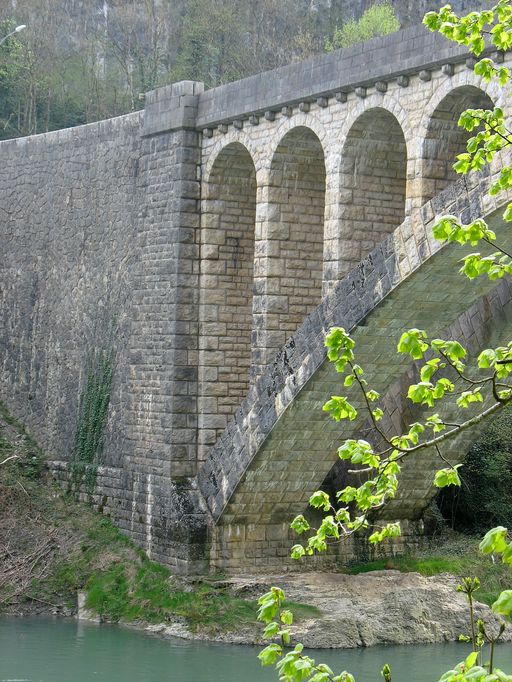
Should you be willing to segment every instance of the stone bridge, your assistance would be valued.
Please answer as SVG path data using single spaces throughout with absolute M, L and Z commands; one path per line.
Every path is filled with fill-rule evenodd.
M 363 421 L 341 428 L 320 411 L 322 403 L 339 389 L 336 373 L 325 362 L 323 335 L 334 324 L 353 330 L 363 364 L 376 375 L 389 429 L 400 429 L 412 413 L 402 398 L 403 385 L 414 376 L 414 367 L 396 361 L 394 350 L 401 328 L 417 325 L 462 339 L 472 350 L 511 337 L 509 282 L 469 284 L 456 274 L 459 250 L 439 247 L 429 235 L 436 214 L 488 215 L 499 225 L 499 205 L 486 194 L 491 179 L 506 159 L 498 159 L 490 171 L 457 183 L 451 166 L 467 139 L 456 123 L 464 108 L 507 107 L 507 94 L 475 77 L 469 55 L 418 26 L 394 35 L 203 92 L 201 83 L 181 82 L 146 94 L 144 111 L 82 127 L 0 143 L 0 214 L 3 258 L 0 267 L 0 392 L 13 413 L 24 421 L 51 456 L 54 477 L 66 482 L 77 455 L 76 436 L 89 380 L 99 372 L 99 357 L 115 357 L 108 421 L 89 468 L 94 469 L 93 502 L 154 557 L 184 571 L 207 564 L 232 570 L 287 563 L 289 518 L 305 509 L 309 494 L 321 485 L 334 486 L 347 476 L 335 463 L 340 439 L 370 432 Z M 431 456 L 406 467 L 404 493 L 387 512 L 393 517 L 418 522 L 431 496 Z M 474 433 L 452 446 L 451 456 L 461 458 Z M 355 547 L 342 547 L 331 560 L 348 559 Z

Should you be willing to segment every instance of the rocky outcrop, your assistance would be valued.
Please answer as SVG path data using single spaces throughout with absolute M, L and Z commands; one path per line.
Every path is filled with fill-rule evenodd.
M 270 585 L 279 585 L 291 601 L 304 603 L 319 609 L 321 615 L 301 621 L 293 627 L 293 639 L 311 648 L 353 648 L 387 644 L 417 644 L 438 643 L 457 640 L 460 634 L 468 635 L 470 631 L 468 607 L 465 596 L 455 590 L 458 581 L 455 577 L 445 574 L 433 577 L 424 577 L 417 573 L 403 573 L 393 570 L 386 570 L 352 576 L 335 573 L 315 573 L 236 578 L 230 580 L 233 593 L 248 598 L 255 598 L 267 590 Z M 249 644 L 261 643 L 261 628 L 251 627 L 239 629 L 234 633 L 211 635 L 192 633 L 181 623 L 149 627 L 150 631 L 169 636 Z M 482 618 L 493 632 L 498 629 L 500 621 L 485 604 L 477 603 L 475 610 L 476 618 Z M 508 625 L 503 636 L 506 641 L 512 641 L 512 627 Z
M 370 573 L 351 576 L 336 574 L 297 575 L 286 579 L 281 583 L 289 599 L 310 604 L 319 608 L 324 616 L 320 619 L 303 622 L 298 628 L 297 637 L 309 647 L 346 648 L 363 647 L 381 644 L 409 644 L 434 643 L 456 640 L 460 634 L 469 634 L 469 618 L 467 601 L 463 594 L 456 592 L 457 579 L 448 575 L 424 577 L 416 573 L 402 573 L 398 571 L 377 571 Z M 475 616 L 497 627 L 500 622 L 486 605 L 478 603 Z M 507 639 L 512 639 L 512 627 L 505 632 Z

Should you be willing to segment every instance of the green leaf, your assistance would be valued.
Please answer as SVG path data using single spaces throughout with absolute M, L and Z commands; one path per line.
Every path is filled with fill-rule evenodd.
M 330 675 L 326 672 L 318 672 L 310 678 L 309 682 L 328 682 L 330 678 Z
M 456 402 L 459 407 L 466 408 L 470 407 L 470 403 L 483 402 L 483 397 L 479 388 L 476 388 L 471 391 L 464 391 L 459 397 Z
M 382 669 L 381 672 L 382 677 L 384 678 L 384 682 L 391 682 L 392 678 L 391 671 L 389 664 L 385 664 Z
M 497 600 L 493 603 L 492 607 L 492 611 L 497 614 L 507 617 L 510 617 L 512 613 L 512 590 L 504 590 L 499 596 Z
M 308 544 L 307 553 L 311 555 L 315 551 L 322 552 L 326 551 L 327 547 L 325 536 L 322 536 L 318 534 L 313 536 L 308 539 Z
M 384 539 L 388 538 L 399 537 L 401 534 L 401 529 L 399 521 L 394 523 L 389 523 L 383 528 L 377 531 L 370 535 L 369 540 L 370 543 L 375 544 L 382 542 Z
M 416 360 L 422 358 L 424 353 L 428 348 L 428 344 L 423 341 L 426 337 L 425 331 L 417 329 L 411 329 L 401 335 L 397 348 L 398 352 L 409 355 Z
M 287 610 L 283 610 L 280 615 L 280 619 L 282 623 L 289 626 L 293 624 L 293 615 L 291 611 Z
M 478 657 L 478 652 L 476 651 L 472 651 L 467 657 L 465 661 L 464 668 L 465 666 L 465 671 L 469 671 L 474 666 L 477 661 Z
M 426 13 L 423 19 L 423 23 L 432 31 L 438 31 L 440 23 L 437 12 L 430 12 Z
M 299 535 L 306 532 L 310 529 L 310 525 L 303 515 L 299 515 L 291 522 L 290 527 Z
M 424 404 L 430 406 L 434 406 L 434 402 L 433 393 L 434 389 L 433 385 L 429 382 L 422 382 L 410 386 L 408 390 L 408 398 L 414 403 L 419 404 L 417 403 Z
M 474 68 L 474 72 L 475 74 L 483 77 L 486 81 L 490 81 L 494 75 L 496 71 L 493 60 L 488 58 L 484 58 L 477 63 Z
M 502 557 L 502 562 L 507 564 L 512 565 L 512 543 L 509 543 L 504 551 L 503 550 Z
M 450 360 L 455 361 L 465 358 L 467 354 L 467 352 L 462 346 L 459 342 L 452 340 L 446 342 L 445 348 L 444 352 Z
M 461 224 L 459 219 L 455 216 L 447 215 L 440 219 L 433 227 L 433 235 L 437 240 L 442 242 L 450 239 L 454 232 L 459 229 Z M 474 118 L 470 116 L 470 122 L 463 126 L 468 130 L 472 130 L 469 126 L 474 124 Z M 463 118 L 459 119 L 459 125 L 463 125 Z
M 269 666 L 274 665 L 277 661 L 282 655 L 282 650 L 281 646 L 276 643 L 272 643 L 266 647 L 258 654 L 258 658 L 259 658 L 263 666 Z
M 496 352 L 492 349 L 487 349 L 482 351 L 478 357 L 478 367 L 484 369 L 494 366 L 496 358 Z
M 505 221 L 510 222 L 512 221 L 512 203 L 509 203 L 507 207 L 504 213 L 503 212 L 503 217 Z
M 299 559 L 303 557 L 306 553 L 306 552 L 305 548 L 301 545 L 299 544 L 295 544 L 291 549 L 291 558 L 295 559 Z
M 430 360 L 421 368 L 420 373 L 420 378 L 422 382 L 430 382 L 433 375 L 439 368 L 440 362 L 440 358 L 435 358 Z
M 436 413 L 426 418 L 428 419 L 426 422 L 428 427 L 432 428 L 433 432 L 436 433 L 440 432 L 446 429 L 446 427 L 438 413 Z
M 317 533 L 318 536 L 322 539 L 329 537 L 339 538 L 339 530 L 337 522 L 333 516 L 326 516 L 322 521 Z
M 502 526 L 498 526 L 489 530 L 480 543 L 479 548 L 483 554 L 502 553 L 507 549 L 507 529 Z
M 325 345 L 328 350 L 328 359 L 335 363 L 336 370 L 341 373 L 345 371 L 347 363 L 354 359 L 353 349 L 355 344 L 344 328 L 336 327 L 330 330 L 325 339 Z
M 324 511 L 329 511 L 330 507 L 330 501 L 329 496 L 326 492 L 322 491 L 317 491 L 313 493 L 309 499 L 309 503 L 312 507 L 320 509 Z
M 456 467 L 451 468 L 447 468 L 439 470 L 436 472 L 434 480 L 434 485 L 439 488 L 443 488 L 452 485 L 460 486 L 461 482 Z
M 263 632 L 263 638 L 267 639 L 271 638 L 275 636 L 279 630 L 279 625 L 277 622 L 273 621 L 268 624 L 265 628 Z
M 331 417 L 336 421 L 340 421 L 344 419 L 348 419 L 351 421 L 355 420 L 357 416 L 357 411 L 346 397 L 338 396 L 332 396 L 331 399 L 324 404 L 323 410 L 330 413 Z

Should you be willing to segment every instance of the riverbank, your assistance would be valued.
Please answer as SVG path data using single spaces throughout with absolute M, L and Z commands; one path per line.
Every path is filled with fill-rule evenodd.
M 470 635 L 469 613 L 465 596 L 455 590 L 459 580 L 448 573 L 426 578 L 417 573 L 402 573 L 393 569 L 350 575 L 339 573 L 304 573 L 262 576 L 246 576 L 229 580 L 233 594 L 262 594 L 272 584 L 279 585 L 290 599 L 305 601 L 317 611 L 313 618 L 303 615 L 292 628 L 294 639 L 313 649 L 332 648 L 346 649 L 382 645 L 436 644 L 458 640 L 460 635 Z M 179 637 L 192 640 L 239 644 L 262 644 L 261 627 L 248 624 L 232 632 L 205 633 L 200 630 L 192 632 L 183 621 L 155 625 L 139 624 L 137 628 L 168 638 Z M 483 620 L 493 632 L 499 628 L 500 621 L 486 604 L 476 602 L 475 617 Z M 512 626 L 508 625 L 503 634 L 503 641 L 512 641 Z
M 191 635 L 199 631 L 206 638 L 246 629 L 258 630 L 256 595 L 248 598 L 233 594 L 222 576 L 204 576 L 188 581 L 172 575 L 167 567 L 149 560 L 146 554 L 115 528 L 109 520 L 55 487 L 45 470 L 45 455 L 21 425 L 9 415 L 4 406 L 0 404 L 0 462 L 4 462 L 0 467 L 0 614 L 20 616 L 43 615 L 77 615 L 77 592 L 87 592 L 86 606 L 103 621 L 152 624 L 166 623 L 184 624 Z M 300 618 L 316 616 L 316 610 L 302 604 L 291 604 Z
M 479 575 L 482 581 L 481 600 L 491 604 L 500 590 L 508 587 L 508 568 L 478 554 L 476 541 L 455 534 L 416 557 L 398 557 L 343 568 L 345 572 L 247 576 L 235 578 L 217 575 L 182 578 L 172 575 L 168 568 L 151 561 L 106 519 L 55 487 L 45 473 L 45 455 L 19 424 L 0 405 L 0 462 L 5 462 L 0 469 L 0 614 L 21 616 L 48 615 L 77 616 L 77 592 L 86 592 L 86 607 L 94 617 L 106 622 L 119 622 L 160 636 L 243 644 L 261 643 L 261 626 L 256 620 L 257 598 L 273 584 L 283 587 L 290 601 L 288 607 L 296 613 L 295 636 L 310 647 L 359 647 L 380 644 L 432 643 L 453 640 L 467 631 L 467 609 L 463 595 L 455 592 L 456 576 Z M 478 615 L 490 623 L 494 619 L 488 607 L 478 605 Z

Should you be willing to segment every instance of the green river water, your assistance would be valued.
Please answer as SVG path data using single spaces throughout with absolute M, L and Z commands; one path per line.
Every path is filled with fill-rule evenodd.
M 118 626 L 78 623 L 72 620 L 44 619 L 20 619 L 0 618 L 0 682 L 201 682 L 205 680 L 219 682 L 277 682 L 276 673 L 260 667 L 256 648 L 191 642 L 177 639 L 170 641 Z M 346 668 L 355 675 L 357 682 L 382 682 L 379 672 L 383 663 L 388 662 L 393 668 L 393 682 L 436 682 L 441 673 L 465 657 L 469 650 L 467 645 L 454 643 L 441 645 L 377 647 L 357 650 L 315 651 L 310 654 L 327 663 L 338 672 Z M 497 654 L 498 664 L 512 669 L 512 644 L 499 646 Z

